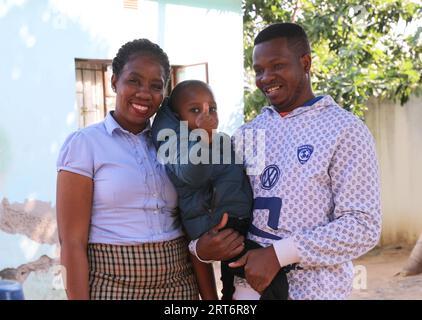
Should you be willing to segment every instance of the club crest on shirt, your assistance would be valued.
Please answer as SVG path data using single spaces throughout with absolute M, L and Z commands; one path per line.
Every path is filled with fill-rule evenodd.
M 280 170 L 277 165 L 272 164 L 272 165 L 267 166 L 263 171 L 260 177 L 261 185 L 262 189 L 270 190 L 277 182 L 279 178 L 280 174 Z
M 301 145 L 303 146 L 299 146 L 297 150 L 297 156 L 300 163 L 303 164 L 307 162 L 311 156 L 313 152 L 314 149 L 312 145 Z

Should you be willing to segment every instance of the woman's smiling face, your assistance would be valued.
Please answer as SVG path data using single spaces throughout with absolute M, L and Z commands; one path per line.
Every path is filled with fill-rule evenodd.
M 140 54 L 132 56 L 124 66 L 122 70 L 118 76 L 112 75 L 112 85 L 116 91 L 116 109 L 113 115 L 118 123 L 125 129 L 135 134 L 140 132 L 144 129 L 149 118 L 154 115 L 162 102 L 165 88 L 165 74 L 164 67 L 160 64 L 159 60 L 148 54 Z

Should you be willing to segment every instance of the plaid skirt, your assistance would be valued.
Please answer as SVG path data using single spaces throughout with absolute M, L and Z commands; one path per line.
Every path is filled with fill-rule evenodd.
M 196 280 L 189 257 L 187 246 L 187 241 L 183 236 L 177 239 L 165 242 L 148 243 L 133 245 L 88 244 L 90 298 L 96 300 L 198 300 L 199 296 Z

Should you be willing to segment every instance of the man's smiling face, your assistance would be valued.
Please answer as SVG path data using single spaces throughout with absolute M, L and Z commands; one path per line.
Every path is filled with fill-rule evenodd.
M 309 82 L 308 75 L 310 67 L 311 59 L 309 54 L 301 55 L 295 51 L 286 38 L 279 37 L 274 39 L 257 44 L 254 48 L 253 55 L 253 66 L 256 76 L 256 85 L 265 95 L 270 102 L 280 111 L 290 111 L 302 105 L 308 99 L 304 97 L 309 93 L 306 89 Z

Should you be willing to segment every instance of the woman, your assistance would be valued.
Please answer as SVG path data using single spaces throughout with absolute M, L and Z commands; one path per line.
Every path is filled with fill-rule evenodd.
M 66 140 L 60 152 L 58 161 L 57 196 L 57 216 L 61 249 L 61 260 L 66 270 L 66 285 L 68 299 L 198 299 L 198 289 L 187 249 L 187 242 L 183 234 L 177 213 L 177 195 L 162 166 L 157 162 L 155 149 L 151 143 L 149 119 L 155 114 L 162 101 L 170 70 L 168 58 L 159 46 L 144 38 L 123 44 L 113 61 L 112 89 L 116 92 L 116 110 L 108 114 L 104 121 L 71 134 Z M 202 241 L 207 247 L 214 246 L 219 255 L 230 254 L 241 242 L 234 232 L 208 235 Z M 211 265 L 206 283 L 199 283 L 202 299 L 216 299 L 216 294 Z M 231 242 L 224 242 L 229 234 Z

